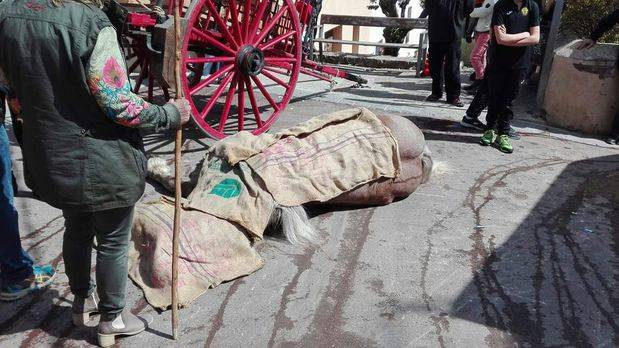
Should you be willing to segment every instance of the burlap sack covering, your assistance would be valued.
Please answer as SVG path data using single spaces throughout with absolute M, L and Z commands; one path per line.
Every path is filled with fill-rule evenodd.
M 196 187 L 183 206 L 180 249 L 180 303 L 185 306 L 214 285 L 252 273 L 262 267 L 263 261 L 253 248 L 246 232 L 251 234 L 251 239 L 261 238 L 276 205 L 295 206 L 314 201 L 327 201 L 366 183 L 383 177 L 396 178 L 401 167 L 397 143 L 392 134 L 375 115 L 366 109 L 351 109 L 314 118 L 293 128 L 276 133 L 257 136 L 242 132 L 219 142 L 208 152 Z M 148 302 L 155 307 L 163 309 L 170 305 L 173 205 L 163 201 L 137 207 L 129 262 L 130 276 L 144 291 Z
M 256 137 L 247 132 L 241 132 L 219 142 L 209 151 L 196 188 L 188 198 L 187 208 L 199 210 L 239 224 L 261 239 L 275 204 L 286 206 L 296 206 L 311 202 L 325 202 L 368 182 L 381 178 L 396 178 L 400 170 L 400 161 L 397 142 L 391 133 L 372 112 L 364 108 L 357 108 L 319 116 L 286 130 L 273 134 L 266 134 Z
M 210 288 L 230 280 L 253 273 L 263 266 L 263 260 L 253 247 L 243 229 L 238 225 L 198 211 L 183 211 L 180 232 L 179 283 L 179 302 L 181 306 L 186 306 Z M 137 205 L 129 254 L 129 276 L 143 291 L 148 302 L 155 308 L 166 309 L 171 305 L 172 228 L 174 212 L 174 207 L 172 203 L 162 200 L 158 202 Z

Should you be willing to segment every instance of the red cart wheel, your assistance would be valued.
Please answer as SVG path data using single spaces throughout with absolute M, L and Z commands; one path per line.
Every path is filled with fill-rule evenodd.
M 183 46 L 183 88 L 191 103 L 194 121 L 208 135 L 219 139 L 242 130 L 250 131 L 256 135 L 267 131 L 293 96 L 301 65 L 301 28 L 296 8 L 291 0 L 229 0 L 218 6 L 213 0 L 194 0 L 187 13 L 187 29 Z M 207 74 L 197 84 L 188 77 L 194 64 L 206 64 Z M 197 57 L 189 52 L 203 52 L 203 57 Z

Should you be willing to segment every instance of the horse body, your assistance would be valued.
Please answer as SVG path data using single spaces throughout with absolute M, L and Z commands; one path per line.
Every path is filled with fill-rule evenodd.
M 430 151 L 420 130 L 415 124 L 402 117 L 396 116 L 383 115 L 378 117 L 384 125 L 390 130 L 398 144 L 398 150 L 400 158 L 401 170 L 397 178 L 381 178 L 359 186 L 326 202 L 309 202 L 313 205 L 344 206 L 361 206 L 386 205 L 409 196 L 422 184 L 429 180 L 432 170 L 433 162 Z M 270 222 L 269 229 L 281 232 L 290 243 L 298 245 L 312 243 L 317 240 L 316 232 L 312 227 L 302 206 L 294 207 L 277 206 L 272 215 Z M 148 174 L 150 178 L 156 180 L 172 192 L 174 186 L 174 171 L 171 164 L 160 158 L 150 158 L 148 164 Z M 200 161 L 193 167 L 183 169 L 182 190 L 185 196 L 195 189 L 198 177 L 204 162 Z

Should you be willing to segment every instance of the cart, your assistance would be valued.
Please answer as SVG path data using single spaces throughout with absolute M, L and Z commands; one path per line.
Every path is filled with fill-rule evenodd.
M 183 34 L 182 41 L 182 87 L 191 105 L 193 122 L 205 133 L 217 139 L 245 130 L 257 135 L 268 130 L 291 101 L 300 73 L 332 83 L 334 77 L 347 79 L 363 84 L 365 80 L 344 70 L 320 64 L 311 60 L 316 24 L 322 0 L 193 0 L 181 6 Z M 129 74 L 135 77 L 134 92 L 144 92 L 150 101 L 154 98 L 155 91 L 159 89 L 167 101 L 169 97 L 168 88 L 174 65 L 173 3 L 146 4 L 139 0 L 112 1 L 107 3 L 105 10 L 116 27 L 127 56 Z

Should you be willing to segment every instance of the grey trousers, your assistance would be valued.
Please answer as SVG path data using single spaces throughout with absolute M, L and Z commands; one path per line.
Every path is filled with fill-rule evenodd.
M 97 212 L 63 211 L 66 228 L 63 241 L 63 256 L 71 290 L 74 295 L 84 298 L 90 295 L 95 287 L 91 277 L 91 256 L 94 238 L 97 238 L 96 272 L 96 287 L 100 300 L 99 309 L 104 320 L 111 320 L 124 309 L 128 271 L 128 258 L 127 254 L 133 220 L 134 206 L 125 208 L 121 208 Z

